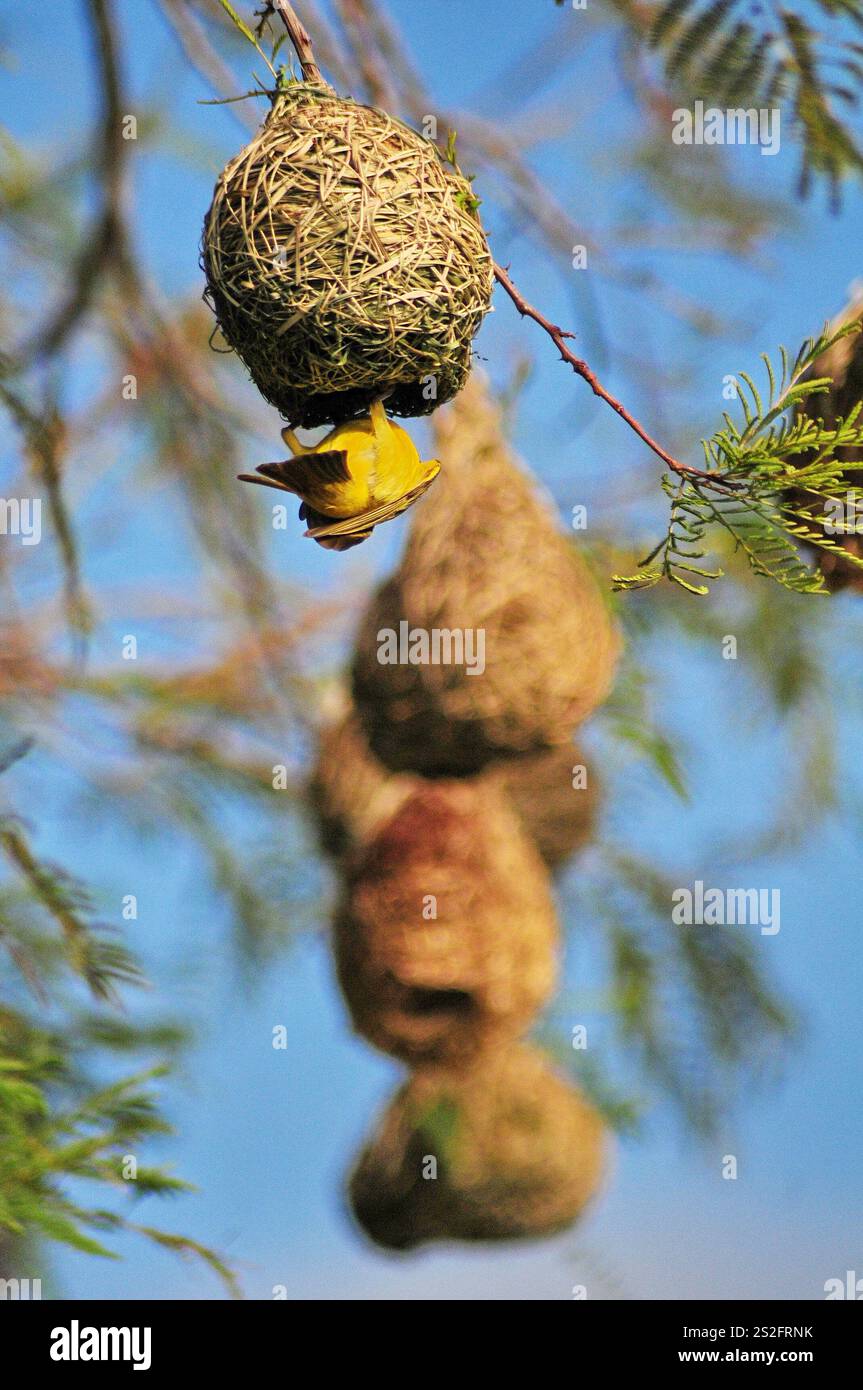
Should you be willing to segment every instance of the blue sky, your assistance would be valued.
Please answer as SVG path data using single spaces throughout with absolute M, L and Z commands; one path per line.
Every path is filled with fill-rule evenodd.
M 200 1192 L 145 1215 L 194 1234 L 236 1259 L 248 1296 L 269 1298 L 276 1283 L 298 1298 L 570 1298 L 573 1284 L 586 1283 L 591 1297 L 820 1297 L 825 1279 L 863 1270 L 859 885 L 863 860 L 857 824 L 833 818 L 787 860 L 745 866 L 746 882 L 782 889 L 782 930 L 759 946 L 807 1022 L 781 1083 L 746 1099 L 716 1143 L 704 1150 L 685 1138 L 665 1107 L 657 1106 L 640 1138 L 619 1142 L 606 1193 L 581 1227 L 550 1242 L 482 1251 L 445 1250 L 395 1260 L 362 1244 L 342 1208 L 340 1177 L 399 1072 L 350 1036 L 321 936 L 303 938 L 250 989 L 238 989 L 222 910 L 205 894 L 181 846 L 154 863 L 130 837 L 63 819 L 61 787 L 46 791 L 42 846 L 117 894 L 135 890 L 142 908 L 132 937 L 162 998 L 194 1019 L 201 1035 L 168 1099 L 179 1134 L 162 1153 Z M 668 444 L 682 448 L 723 409 L 722 379 L 783 342 L 794 346 L 840 306 L 860 267 L 861 195 L 853 189 L 838 219 L 816 198 L 766 249 L 766 268 L 741 271 L 722 256 L 654 253 L 676 291 L 701 295 L 744 323 L 738 341 L 695 339 L 647 301 L 562 280 L 524 239 L 502 240 L 517 283 L 550 314 L 579 330 L 579 344 L 610 385 L 651 419 L 656 403 L 628 369 L 626 357 L 686 361 L 693 375 L 677 398 L 681 411 L 656 422 Z M 689 748 L 693 798 L 688 806 L 647 785 L 635 806 L 609 810 L 626 816 L 640 849 L 697 864 L 730 829 L 754 823 L 787 749 L 747 679 L 745 651 L 736 664 L 684 646 L 655 653 L 660 689 Z M 200 225 L 218 169 L 245 137 L 227 109 L 196 105 L 208 92 L 188 73 L 154 4 L 121 0 L 133 92 L 165 91 L 169 121 L 201 143 L 199 171 L 169 153 L 142 153 L 136 177 L 139 243 L 166 297 L 197 286 Z M 557 363 L 554 350 L 499 297 L 479 343 L 492 379 L 505 380 L 520 347 L 535 351 L 534 372 L 519 409 L 516 443 L 565 509 L 615 479 L 619 487 L 645 456 L 633 436 Z M 637 220 L 651 196 L 632 176 L 608 167 L 618 139 L 632 129 L 632 109 L 613 81 L 589 80 L 607 68 L 606 40 L 585 34 L 584 85 L 556 83 L 553 92 L 590 114 L 577 133 L 541 147 L 535 161 L 566 209 L 600 227 L 625 208 Z M 469 103 L 519 58 L 528 24 L 518 0 L 391 0 L 390 7 L 442 104 Z M 63 141 L 91 120 L 89 68 L 77 5 L 51 0 L 29 11 L 20 68 L 2 75 L 4 119 L 21 140 Z M 60 1288 L 80 1297 L 217 1297 L 220 1289 L 208 1275 L 130 1238 L 120 1265 L 62 1252 L 51 1259 Z M 189 571 L 189 555 L 154 494 L 148 494 L 130 532 L 90 560 L 93 578 L 173 579 Z M 277 562 L 290 577 L 325 589 L 335 578 L 334 558 L 297 535 L 280 539 Z M 754 187 L 780 196 L 794 179 L 797 153 L 789 139 L 775 160 L 736 150 Z M 596 951 L 576 925 L 569 951 L 567 989 L 587 999 L 600 978 Z M 389 563 L 402 531 L 396 526 L 374 546 L 336 558 L 360 584 Z M 849 638 L 836 663 L 851 692 L 859 682 L 859 626 L 850 599 L 840 599 L 837 631 Z M 850 694 L 837 733 L 840 760 L 851 776 L 862 752 L 859 713 Z M 561 16 L 549 1 L 531 7 L 536 30 L 585 20 L 578 12 Z M 3 35 L 19 29 L 20 8 L 0 4 Z M 722 1181 L 719 1162 L 727 1152 L 739 1158 L 738 1181 Z M 273 1051 L 270 1030 L 285 1023 L 288 1051 Z M 110 466 L 127 477 L 131 460 L 118 456 Z M 488 102 L 489 118 L 518 121 Z M 249 463 L 260 459 L 260 441 L 249 441 Z M 82 372 L 99 370 L 84 354 Z

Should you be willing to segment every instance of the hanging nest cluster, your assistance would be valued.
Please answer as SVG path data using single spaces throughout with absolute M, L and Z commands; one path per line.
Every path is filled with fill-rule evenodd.
M 833 384 L 829 391 L 812 395 L 801 403 L 798 413 L 822 420 L 828 428 L 835 428 L 837 421 L 845 417 L 863 398 L 863 332 L 841 338 L 816 359 L 809 370 L 812 379 L 831 377 Z M 847 588 L 863 591 L 863 570 L 844 558 L 840 551 L 826 551 L 811 546 L 828 590 L 834 592 Z M 860 498 L 863 487 L 863 457 L 859 448 L 838 449 L 836 456 L 848 465 L 845 474 L 849 490 Z M 859 295 L 831 323 L 829 330 L 832 334 L 846 325 L 863 318 L 863 298 Z M 851 533 L 832 537 L 846 552 L 863 559 L 863 534 Z M 815 519 L 824 509 L 824 500 L 805 492 L 797 492 L 794 499 L 797 505 L 808 510 Z
M 465 1061 L 525 1032 L 550 995 L 556 979 L 557 919 L 544 866 L 500 790 L 487 783 L 426 783 L 416 789 L 374 839 L 347 878 L 345 897 L 335 925 L 335 950 L 339 981 L 356 1031 L 383 1050 L 410 1063 Z
M 415 416 L 428 413 L 462 389 L 471 368 L 472 341 L 491 302 L 492 261 L 468 180 L 445 165 L 435 145 L 386 113 L 338 96 L 330 88 L 301 82 L 281 88 L 260 131 L 221 173 L 205 223 L 202 252 L 209 299 L 226 342 L 239 354 L 260 392 L 296 427 L 340 422 L 367 411 L 372 400 L 388 393 L 387 408 L 392 415 Z
M 597 587 L 507 447 L 498 411 L 476 374 L 458 400 L 435 420 L 441 489 L 417 506 L 399 572 L 372 601 L 354 648 L 353 697 L 322 735 L 310 790 L 323 844 L 336 860 L 343 885 L 333 935 L 338 978 L 356 1033 L 409 1066 L 412 1074 L 369 1142 L 350 1181 L 351 1202 L 360 1225 L 381 1245 L 402 1249 L 433 1238 L 478 1240 L 545 1234 L 573 1222 L 598 1186 L 603 1165 L 603 1124 L 584 1098 L 523 1041 L 554 988 L 560 942 L 550 874 L 592 835 L 597 787 L 573 741 L 574 731 L 603 698 L 612 678 L 619 642 Z M 459 662 L 387 665 L 378 661 L 380 628 L 485 630 L 484 668 L 471 676 Z
M 349 712 L 321 729 L 317 762 L 309 788 L 324 853 L 348 865 L 412 794 L 426 783 L 417 773 L 394 773 L 372 752 L 357 710 L 351 707 Z M 592 838 L 599 802 L 598 778 L 577 743 L 522 757 L 496 760 L 470 780 L 499 788 L 548 868 L 557 870 Z M 437 779 L 437 785 L 448 786 L 448 779 Z
M 602 595 L 584 560 L 557 529 L 551 509 L 509 451 L 497 409 L 476 377 L 461 398 L 435 422 L 436 454 L 444 466 L 434 489 L 417 509 L 402 562 L 371 603 L 355 643 L 353 694 L 374 753 L 393 770 L 413 769 L 429 776 L 464 775 L 497 758 L 570 744 L 573 729 L 591 713 L 609 690 L 618 651 L 618 639 Z M 484 671 L 475 675 L 465 664 L 381 662 L 381 632 L 409 635 L 415 630 L 443 633 L 482 632 Z
M 393 774 L 381 764 L 369 748 L 361 722 L 355 710 L 326 725 L 320 732 L 316 764 L 308 790 L 309 798 L 315 814 L 321 846 L 325 853 L 340 861 L 349 860 L 395 812 L 410 793 L 416 781 L 410 774 Z
M 601 1117 L 571 1086 L 556 1074 L 539 1050 L 518 1044 L 500 1050 L 480 1065 L 461 1072 L 428 1069 L 414 1074 L 393 1100 L 359 1158 L 349 1182 L 351 1205 L 362 1228 L 379 1245 L 400 1251 L 434 1239 L 489 1240 L 549 1235 L 573 1223 L 599 1187 L 605 1162 L 605 1133 Z

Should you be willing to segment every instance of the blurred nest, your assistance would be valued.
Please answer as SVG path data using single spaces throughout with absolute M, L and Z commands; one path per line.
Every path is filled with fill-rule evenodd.
M 556 977 L 557 922 L 546 870 L 500 789 L 488 783 L 419 783 L 351 867 L 333 932 L 339 982 L 357 1032 L 382 1050 L 411 1063 L 468 1059 L 523 1034 L 551 993 Z
M 385 113 L 338 96 L 329 89 L 298 82 L 280 91 L 259 133 L 222 172 L 205 222 L 202 255 L 210 301 L 225 339 L 243 360 L 262 395 L 296 426 L 314 426 L 364 413 L 373 399 L 388 392 L 389 413 L 411 417 L 427 413 L 460 391 L 470 371 L 473 339 L 490 304 L 493 265 L 468 181 L 445 166 L 434 144 Z
M 461 397 L 435 420 L 436 452 L 444 467 L 435 488 L 415 511 L 402 566 L 371 601 L 355 645 L 353 693 L 374 753 L 393 770 L 413 770 L 429 776 L 455 776 L 474 772 L 501 756 L 522 754 L 569 743 L 573 729 L 591 713 L 611 686 L 619 641 L 602 596 L 588 568 L 556 526 L 550 510 L 511 455 L 501 429 L 500 412 L 475 376 Z M 471 672 L 465 662 L 381 662 L 380 635 L 383 629 L 399 635 L 402 622 L 406 631 L 484 634 L 484 670 Z
M 569 745 L 491 765 L 484 776 L 500 786 L 549 868 L 556 869 L 587 843 L 594 833 L 599 799 L 597 778 L 592 768 L 587 769 L 583 755 L 577 745 Z M 574 769 L 585 767 L 586 780 L 584 787 L 575 787 L 573 780 Z
M 317 820 L 323 849 L 338 860 L 356 854 L 423 782 L 419 775 L 391 772 L 369 748 L 362 724 L 353 708 L 341 720 L 326 727 L 320 734 L 318 758 L 309 789 L 309 799 Z M 592 837 L 599 803 L 595 773 L 590 768 L 583 789 L 573 786 L 573 769 L 586 765 L 581 750 L 573 744 L 490 764 L 478 779 L 501 789 L 548 868 L 557 869 Z
M 816 359 L 808 374 L 813 379 L 829 377 L 834 383 L 830 390 L 810 396 L 803 401 L 798 412 L 823 421 L 830 428 L 835 428 L 837 421 L 845 417 L 863 398 L 863 332 L 839 340 Z M 847 588 L 863 591 L 863 570 L 843 558 L 841 552 L 828 552 L 815 547 L 809 547 L 815 554 L 827 589 L 834 592 Z M 849 490 L 857 493 L 857 512 L 861 512 L 863 481 L 863 457 L 859 448 L 839 448 L 835 456 L 847 464 L 846 476 Z M 830 325 L 831 334 L 850 322 L 863 319 L 863 293 L 860 293 Z M 794 494 L 797 505 L 807 510 L 815 520 L 824 510 L 824 499 L 810 493 L 799 491 Z M 832 537 L 850 554 L 863 559 L 863 534 L 851 533 Z
M 418 786 L 420 780 L 408 774 L 393 774 L 372 754 L 355 710 L 351 709 L 344 717 L 325 726 L 319 733 L 317 759 L 308 790 L 308 798 L 316 819 L 322 847 L 326 853 L 337 859 L 349 857 L 364 846 L 389 819 Z
M 542 1053 L 531 1047 L 515 1044 L 456 1074 L 433 1069 L 417 1072 L 396 1095 L 358 1161 L 349 1181 L 350 1204 L 361 1227 L 379 1245 L 400 1251 L 434 1239 L 478 1241 L 547 1235 L 571 1226 L 598 1189 L 605 1165 L 606 1138 L 602 1119 L 581 1094 L 553 1071 Z

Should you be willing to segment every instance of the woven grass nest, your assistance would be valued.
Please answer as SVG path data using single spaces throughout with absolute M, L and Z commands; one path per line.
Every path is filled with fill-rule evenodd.
M 340 861 L 357 855 L 406 800 L 422 786 L 424 780 L 415 774 L 391 772 L 371 751 L 356 709 L 350 708 L 342 718 L 326 726 L 321 732 L 316 766 L 309 787 L 309 797 L 318 825 L 323 850 Z M 584 764 L 584 756 L 578 746 L 571 744 L 554 749 L 491 763 L 479 776 L 480 781 L 500 788 L 549 869 L 557 869 L 591 838 L 596 822 L 598 795 L 596 776 L 590 768 L 585 788 L 573 787 L 573 768 Z
M 533 1047 L 515 1044 L 456 1074 L 433 1069 L 416 1073 L 397 1094 L 360 1157 L 348 1183 L 351 1206 L 360 1225 L 379 1246 L 404 1250 L 435 1239 L 482 1241 L 547 1235 L 572 1225 L 599 1187 L 605 1166 L 607 1144 L 603 1120 L 582 1095 L 555 1072 L 542 1053 Z M 437 1159 L 437 1177 L 426 1176 L 429 1157 Z
M 338 979 L 356 1031 L 380 1049 L 412 1064 L 470 1059 L 525 1033 L 550 995 L 556 980 L 558 928 L 546 870 L 501 791 L 489 785 L 462 783 L 424 783 L 408 797 L 351 868 L 333 930 Z
M 620 644 L 602 595 L 587 565 L 559 530 L 551 510 L 511 454 L 502 429 L 500 413 L 476 373 L 457 401 L 435 418 L 436 454 L 444 466 L 434 488 L 415 510 L 401 566 L 372 599 L 356 638 L 352 691 L 373 751 L 392 770 L 413 770 L 431 777 L 473 773 L 500 756 L 517 755 L 569 743 L 573 731 L 605 697 L 611 683 Z M 381 632 L 483 632 L 484 671 L 471 673 L 466 662 L 381 663 Z
M 279 92 L 260 131 L 221 173 L 205 223 L 202 252 L 209 299 L 225 339 L 242 359 L 261 393 L 294 425 L 311 427 L 364 413 L 373 399 L 386 393 L 389 414 L 412 416 L 426 414 L 461 390 L 471 367 L 472 341 L 491 302 L 492 260 L 467 180 L 445 165 L 434 144 L 382 111 L 339 97 L 327 87 L 295 82 Z M 426 378 L 434 377 L 434 395 L 430 394 Z

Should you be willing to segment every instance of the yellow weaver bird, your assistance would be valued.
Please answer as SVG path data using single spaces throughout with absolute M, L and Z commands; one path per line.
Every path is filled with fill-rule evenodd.
M 327 549 L 345 550 L 366 540 L 375 526 L 400 514 L 424 493 L 441 470 L 438 460 L 422 461 L 409 434 L 387 417 L 382 399 L 372 403 L 369 415 L 335 427 L 320 443 L 306 448 L 288 427 L 281 434 L 294 456 L 286 461 L 258 465 L 255 474 L 239 474 L 241 480 L 269 486 L 298 495 L 302 502 L 298 516 L 310 524 L 305 534 Z

